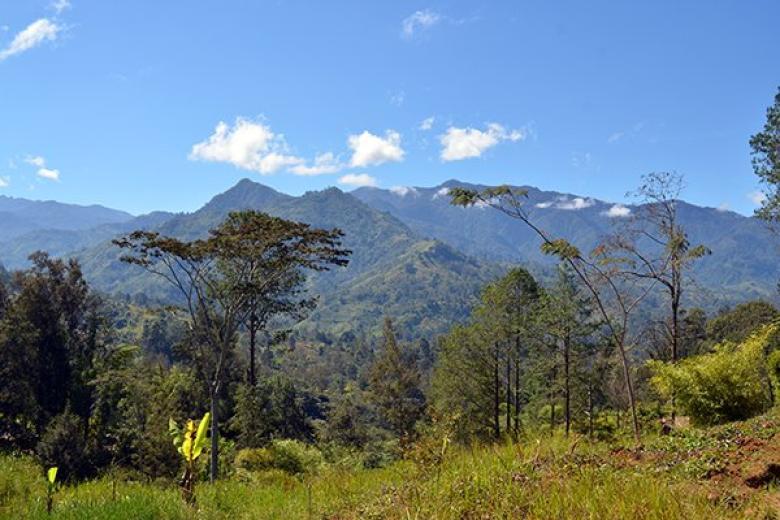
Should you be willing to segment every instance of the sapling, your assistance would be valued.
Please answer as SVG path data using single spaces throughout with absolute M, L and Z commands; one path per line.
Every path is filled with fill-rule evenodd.
M 47 472 L 47 514 L 51 514 L 53 506 L 53 497 L 56 490 L 56 479 L 58 468 L 56 467 L 50 467 Z
M 179 452 L 185 460 L 185 466 L 184 473 L 179 483 L 182 491 L 182 497 L 188 504 L 193 505 L 195 501 L 194 489 L 196 476 L 197 461 L 206 446 L 207 436 L 210 414 L 206 413 L 197 426 L 193 420 L 188 420 L 183 429 L 172 419 L 169 420 L 169 432 L 174 437 L 173 442 Z

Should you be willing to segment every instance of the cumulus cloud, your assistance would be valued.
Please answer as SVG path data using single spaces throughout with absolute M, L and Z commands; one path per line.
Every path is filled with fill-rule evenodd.
M 390 191 L 395 194 L 402 197 L 409 195 L 418 196 L 418 191 L 414 187 L 404 186 L 395 186 L 390 188 Z
M 627 217 L 631 214 L 631 209 L 623 205 L 618 203 L 613 205 L 606 211 L 602 212 L 602 214 L 608 217 L 613 218 L 620 218 Z
M 37 175 L 42 178 L 55 181 L 59 181 L 60 177 L 60 171 L 56 169 L 51 169 L 43 167 L 37 171 Z
M 624 132 L 615 132 L 608 137 L 607 142 L 611 144 L 612 143 L 619 141 L 624 136 Z
M 535 204 L 536 208 L 548 208 L 552 207 L 557 209 L 566 210 L 578 210 L 587 208 L 592 206 L 596 203 L 593 199 L 587 198 L 577 197 L 570 199 L 564 195 L 554 200 L 546 201 Z
M 344 166 L 332 152 L 327 152 L 316 156 L 312 165 L 302 164 L 298 164 L 290 168 L 291 172 L 298 175 L 303 175 L 307 176 L 336 173 L 342 170 Z
M 399 133 L 393 130 L 387 130 L 384 137 L 379 136 L 366 131 L 360 134 L 350 135 L 348 138 L 348 145 L 352 152 L 352 157 L 350 163 L 351 167 L 361 167 L 377 165 L 387 162 L 398 162 L 402 161 L 405 153 L 400 145 L 401 137 Z
M 439 198 L 446 197 L 449 193 L 450 189 L 447 187 L 442 187 L 432 196 L 432 200 L 435 200 Z
M 761 206 L 767 199 L 766 194 L 760 191 L 754 191 L 747 194 L 747 196 L 753 204 L 757 206 Z
M 450 127 L 440 138 L 442 149 L 440 156 L 443 161 L 454 161 L 479 157 L 487 150 L 504 141 L 516 142 L 525 139 L 525 133 L 519 130 L 508 130 L 498 123 L 489 123 L 484 131 L 479 129 Z
M 61 26 L 44 17 L 32 23 L 16 35 L 8 46 L 0 51 L 0 62 L 12 56 L 26 51 L 36 47 L 47 41 L 55 41 L 62 29 Z
M 70 8 L 71 4 L 69 0 L 54 0 L 51 5 L 51 8 L 54 9 L 57 14 L 61 13 L 65 10 Z
M 421 122 L 419 126 L 419 130 L 426 131 L 431 130 L 435 121 L 435 118 L 436 117 L 432 116 L 425 119 Z
M 441 15 L 429 9 L 416 11 L 402 21 L 401 37 L 405 39 L 411 39 L 420 31 L 428 29 L 441 21 Z
M 596 203 L 591 199 L 585 199 L 580 197 L 576 197 L 570 200 L 563 200 L 556 204 L 556 208 L 564 210 L 578 210 L 587 208 L 592 206 Z
M 5 188 L 9 186 L 10 180 L 8 177 L 0 177 L 0 188 Z
M 367 174 L 347 174 L 341 177 L 340 177 L 338 181 L 340 184 L 358 187 L 377 187 L 377 180 L 373 177 Z
M 55 181 L 59 181 L 60 177 L 60 170 L 46 167 L 46 159 L 41 156 L 29 156 L 24 159 L 26 163 L 36 167 L 37 169 L 37 175 L 42 178 Z
M 189 156 L 189 160 L 198 160 L 229 163 L 241 169 L 257 172 L 264 175 L 271 174 L 283 168 L 304 165 L 304 159 L 286 153 L 288 148 L 284 136 L 275 134 L 268 125 L 238 117 L 232 127 L 223 121 L 216 126 L 214 133 L 205 140 L 192 146 Z
M 33 165 L 40 168 L 41 167 L 45 166 L 45 160 L 43 157 L 39 156 L 30 156 L 25 159 L 26 164 L 27 163 Z

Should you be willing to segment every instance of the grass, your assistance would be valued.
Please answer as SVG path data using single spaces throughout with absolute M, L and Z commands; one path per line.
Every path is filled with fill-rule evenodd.
M 450 449 L 442 463 L 403 461 L 382 469 L 366 470 L 330 467 L 305 482 L 280 472 L 242 473 L 212 486 L 202 482 L 197 489 L 197 507 L 185 507 L 174 484 L 118 482 L 116 497 L 112 497 L 112 482 L 107 478 L 60 488 L 56 496 L 53 518 L 72 519 L 250 519 L 426 519 L 475 518 L 582 519 L 615 518 L 658 519 L 777 518 L 778 495 L 773 474 L 764 480 L 761 472 L 768 462 L 780 462 L 780 425 L 775 414 L 710 430 L 682 430 L 671 436 L 648 438 L 643 447 L 557 437 L 493 446 Z M 45 483 L 41 470 L 28 458 L 3 456 L 0 480 L 0 518 L 48 518 L 45 509 Z

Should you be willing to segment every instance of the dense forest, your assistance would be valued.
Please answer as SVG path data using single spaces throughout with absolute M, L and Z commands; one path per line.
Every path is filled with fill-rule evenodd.
M 768 298 L 714 306 L 703 303 L 696 277 L 715 277 L 716 270 L 698 268 L 718 252 L 718 243 L 695 242 L 686 226 L 683 175 L 662 171 L 643 176 L 630 217 L 618 220 L 585 251 L 581 236 L 550 232 L 529 208 L 527 188 L 453 185 L 443 194 L 452 208 L 476 207 L 533 236 L 547 264 L 478 263 L 437 240 L 419 240 L 387 213 L 372 213 L 332 192 L 318 195 L 363 215 L 356 220 L 383 232 L 383 248 L 405 248 L 396 265 L 379 262 L 368 238 L 302 219 L 214 203 L 196 216 L 165 216 L 163 227 L 128 229 L 126 216 L 109 214 L 105 235 L 83 244 L 91 254 L 68 259 L 39 250 L 23 266 L 0 270 L 0 444 L 7 473 L 0 480 L 0 513 L 10 517 L 58 512 L 83 519 L 124 514 L 139 517 L 229 517 L 248 489 L 283 490 L 265 506 L 287 514 L 335 518 L 448 516 L 470 518 L 484 510 L 501 517 L 539 516 L 538 495 L 514 496 L 503 479 L 536 487 L 538 478 L 565 479 L 572 498 L 590 478 L 605 492 L 643 487 L 636 474 L 620 473 L 623 463 L 659 479 L 659 467 L 686 467 L 688 481 L 705 482 L 737 472 L 720 459 L 731 453 L 729 445 L 778 449 L 776 405 L 780 389 L 780 312 Z M 674 515 L 771 515 L 771 494 L 720 495 L 694 483 L 686 506 L 670 483 L 658 480 L 656 506 Z M 770 227 L 780 221 L 780 90 L 761 130 L 750 138 L 754 170 L 767 193 L 757 217 Z M 768 459 L 741 480 L 751 490 L 773 489 L 779 461 Z M 585 498 L 579 507 L 623 507 L 627 515 L 639 517 L 643 504 L 613 495 L 599 506 Z M 436 307 L 436 315 L 405 307 L 405 291 L 415 291 L 415 304 Z M 446 515 L 435 508 L 446 487 L 452 509 Z M 109 257 L 122 264 L 98 273 L 95 265 Z M 83 266 L 101 277 L 101 291 L 90 285 Z M 347 281 L 350 268 L 358 273 L 346 292 L 333 289 Z M 776 260 L 775 244 L 764 243 L 762 254 Z M 313 316 L 339 325 L 319 330 Z M 594 460 L 617 473 L 593 471 Z M 667 517 L 650 508 L 644 517 Z M 354 308 L 372 309 L 357 319 Z

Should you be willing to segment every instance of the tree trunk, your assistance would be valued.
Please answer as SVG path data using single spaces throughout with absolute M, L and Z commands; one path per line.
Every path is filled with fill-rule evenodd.
M 218 474 L 218 426 L 217 403 L 217 397 L 218 389 L 214 385 L 210 385 L 210 399 L 211 439 L 210 462 L 210 482 L 213 483 L 217 480 Z
M 518 358 L 515 362 L 515 376 L 514 409 L 515 419 L 514 423 L 515 431 L 515 436 L 516 440 L 519 436 L 520 428 L 520 368 L 519 353 Z
M 499 372 L 499 350 L 498 343 L 495 344 L 494 359 L 494 435 L 496 440 L 500 439 L 500 410 L 499 412 L 500 404 L 500 395 Z
M 256 316 L 253 312 L 250 318 L 249 328 L 250 350 L 250 356 L 249 379 L 250 386 L 255 387 L 256 385 L 256 344 L 257 322 Z
M 511 413 L 512 400 L 511 383 L 511 357 L 507 351 L 506 368 L 506 386 L 505 390 L 506 392 L 505 400 L 506 406 L 506 422 L 505 420 L 507 434 L 512 431 L 511 420 L 512 416 Z
M 588 418 L 589 416 L 588 432 L 589 438 L 592 439 L 593 437 L 593 432 L 594 420 L 593 415 L 594 411 L 593 406 L 593 395 L 592 382 L 588 382 Z
M 679 327 L 679 293 L 675 292 L 672 296 L 672 333 L 671 350 L 672 364 L 676 364 L 678 360 Z M 671 421 L 674 426 L 676 419 L 676 401 L 674 391 L 671 396 Z
M 634 391 L 630 373 L 628 358 L 625 349 L 624 342 L 621 340 L 618 345 L 621 358 L 622 368 L 628 396 L 632 419 L 632 423 L 633 431 L 636 441 L 640 442 L 640 434 L 638 418 L 636 407 Z
M 551 435 L 554 431 L 555 425 L 555 394 L 554 389 L 556 372 L 555 374 L 555 368 L 553 368 L 551 373 L 550 384 L 549 400 L 550 404 L 550 421 Z
M 565 428 L 565 436 L 569 436 L 571 420 L 570 401 L 570 349 L 569 338 L 567 337 L 564 342 L 564 400 Z

